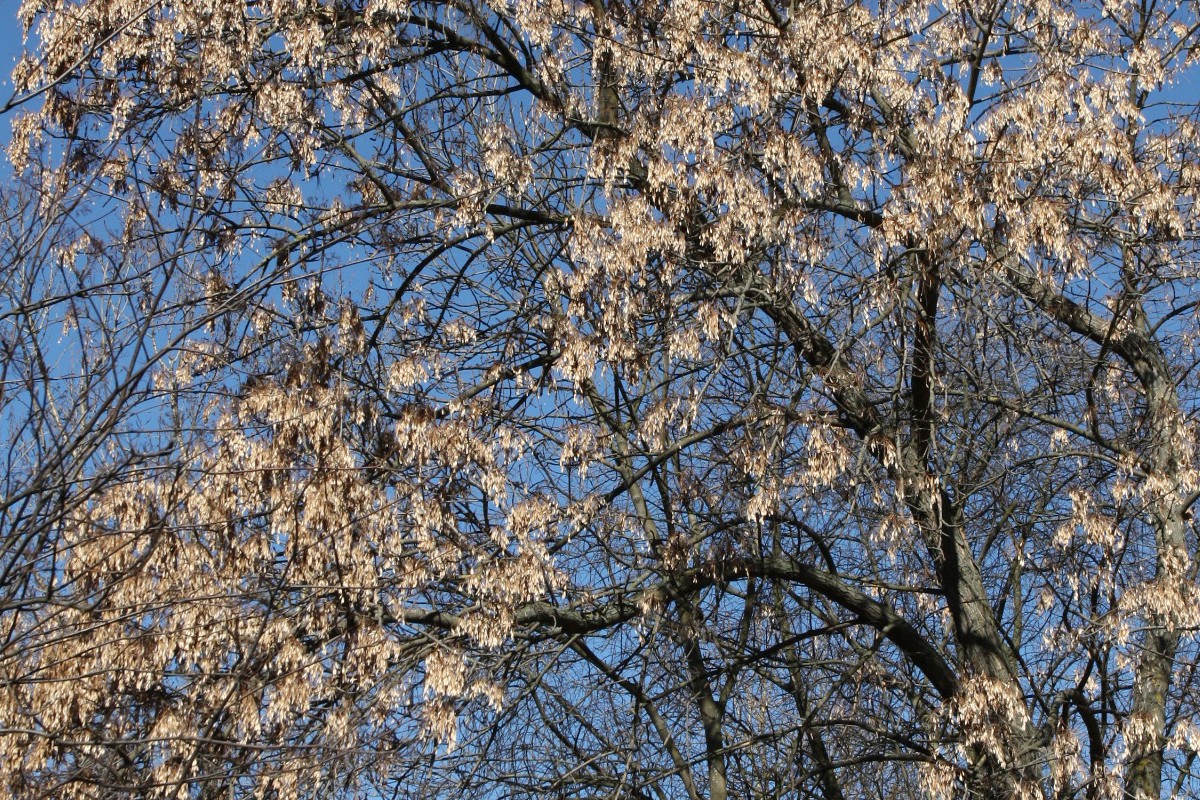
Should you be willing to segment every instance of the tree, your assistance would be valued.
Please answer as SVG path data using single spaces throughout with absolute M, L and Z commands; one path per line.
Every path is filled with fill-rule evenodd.
M 1187 88 L 1200 37 L 1193 3 L 993 2 L 533 2 L 25 0 L 28 53 L 16 68 L 11 155 L 17 177 L 5 192 L 2 411 L 10 448 L 4 487 L 0 676 L 0 783 L 16 797 L 745 797 L 1197 797 L 1197 495 L 1197 100 Z

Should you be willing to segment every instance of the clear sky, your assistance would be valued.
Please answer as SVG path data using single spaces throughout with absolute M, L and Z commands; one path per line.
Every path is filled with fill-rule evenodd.
M 21 49 L 22 39 L 20 26 L 16 18 L 18 4 L 17 0 L 0 0 L 0 74 L 2 74 L 2 98 L 5 102 L 12 94 L 10 75 Z
M 0 108 L 13 96 L 11 73 L 22 48 L 22 34 L 20 25 L 16 18 L 18 0 L 0 0 Z M 0 142 L 8 142 L 11 126 L 11 113 L 0 119 Z M 0 159 L 0 166 L 7 166 L 7 159 Z

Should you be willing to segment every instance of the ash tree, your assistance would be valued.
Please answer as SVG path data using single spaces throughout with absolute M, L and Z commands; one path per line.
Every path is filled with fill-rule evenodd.
M 14 798 L 857 798 L 1147 798 L 1200 796 L 1197 649 L 1197 289 L 1200 8 L 1193 2 L 1058 0 L 509 0 L 24 0 L 25 56 L 17 63 L 0 231 L 0 432 L 6 442 L 0 515 L 0 786 Z

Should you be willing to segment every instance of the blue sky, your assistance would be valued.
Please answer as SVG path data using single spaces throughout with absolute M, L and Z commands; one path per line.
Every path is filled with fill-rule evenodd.
M 0 108 L 13 96 L 11 73 L 22 48 L 22 34 L 20 25 L 16 18 L 18 0 L 0 0 Z M 11 112 L 0 119 L 0 144 L 8 142 L 11 128 Z M 7 159 L 0 157 L 0 175 L 7 171 Z
M 17 0 L 0 0 L 0 59 L 0 72 L 2 79 L 0 86 L 0 102 L 8 100 L 12 93 L 10 75 L 17 58 L 21 50 L 22 39 L 20 26 L 16 19 L 16 15 L 18 4 Z

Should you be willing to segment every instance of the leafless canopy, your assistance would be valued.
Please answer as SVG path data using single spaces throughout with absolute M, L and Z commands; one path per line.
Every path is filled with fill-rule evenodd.
M 450 0 L 24 0 L 27 56 L 18 64 L 0 242 L 0 425 L 7 446 L 0 507 L 0 789 L 18 798 L 904 798 L 1199 798 L 1197 498 L 1200 115 L 1194 83 L 1200 12 L 1193 0 Z

